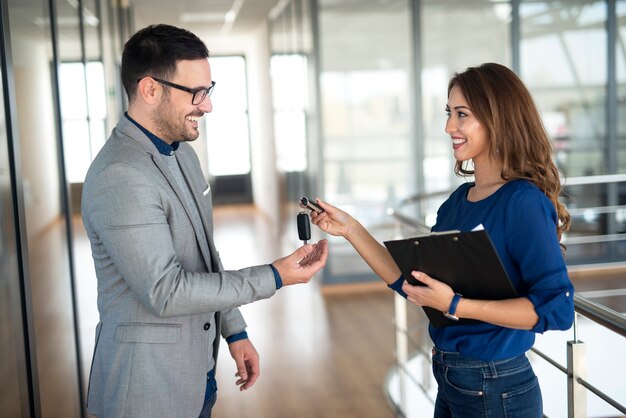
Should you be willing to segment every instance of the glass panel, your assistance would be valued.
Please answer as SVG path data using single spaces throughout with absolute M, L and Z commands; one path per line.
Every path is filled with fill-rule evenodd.
M 67 63 L 62 63 L 59 70 L 59 81 L 61 88 L 60 96 L 61 106 L 61 111 L 63 119 L 86 119 L 88 114 L 85 77 L 85 71 L 82 62 Z
M 278 169 L 282 172 L 301 172 L 305 170 L 307 166 L 306 157 L 306 130 L 305 115 L 304 111 L 292 110 L 294 111 L 276 111 L 274 117 L 274 131 L 276 144 L 277 162 Z
M 89 61 L 87 64 L 87 89 L 89 108 L 89 113 L 91 120 L 102 121 L 106 118 L 107 114 L 106 107 L 104 67 L 101 61 Z
M 387 205 L 398 197 L 404 197 L 415 192 L 416 165 L 412 163 L 414 156 L 414 143 L 411 137 L 410 86 L 411 57 L 410 10 L 407 0 L 375 1 L 328 0 L 319 2 L 321 70 L 320 80 L 321 96 L 323 185 L 320 196 L 347 210 L 370 229 L 389 222 L 385 209 Z M 347 251 L 334 251 L 331 247 L 327 271 L 327 281 L 374 280 L 371 270 L 358 258 L 346 255 Z M 331 237 L 330 246 L 344 246 L 345 243 Z M 345 277 L 351 270 L 355 277 Z
M 101 38 L 99 32 L 102 28 L 100 6 L 107 3 L 100 0 L 82 0 L 83 25 L 84 49 L 85 57 L 81 57 L 80 70 L 83 75 L 72 84 L 84 83 L 80 89 L 85 98 L 77 100 L 73 105 L 77 108 L 82 100 L 86 100 L 86 116 L 79 120 L 69 120 L 63 112 L 64 142 L 66 157 L 66 174 L 71 185 L 72 201 L 72 208 L 74 267 L 81 345 L 83 381 L 83 393 L 86 397 L 89 374 L 95 339 L 95 329 L 99 319 L 97 307 L 97 280 L 89 243 L 83 228 L 80 212 L 80 206 L 83 182 L 90 164 L 104 144 L 106 137 L 107 102 Z M 73 90 L 66 83 L 61 82 L 61 97 L 67 91 Z M 65 132 L 68 125 L 78 129 L 71 137 Z M 71 59 L 62 52 L 62 60 Z M 77 155 L 69 157 L 70 152 Z M 61 67 L 67 65 L 62 62 Z
M 101 62 L 88 62 L 86 71 L 82 62 L 66 62 L 60 64 L 60 85 L 61 115 L 63 122 L 63 134 L 66 169 L 69 183 L 82 183 L 91 162 L 104 143 L 105 137 L 104 124 L 107 117 L 103 66 Z
M 453 73 L 486 62 L 495 62 L 510 66 L 510 33 L 511 7 L 509 2 L 482 0 L 475 0 L 460 2 L 452 0 L 423 1 L 421 12 L 421 54 L 423 67 L 420 74 L 421 80 L 422 98 L 421 102 L 423 129 L 418 135 L 423 138 L 423 150 L 424 160 L 421 168 L 423 175 L 425 192 L 445 191 L 453 188 L 465 180 L 455 175 L 453 169 L 455 162 L 451 148 L 449 137 L 444 131 L 446 121 L 447 85 Z M 423 207 L 425 217 L 431 226 L 434 221 L 441 199 L 430 199 Z
M 4 118 L 5 113 L 4 102 L 0 99 L 0 255 L 0 379 L 2 386 L 0 393 L 0 417 L 9 418 L 27 416 L 28 409 L 27 405 L 28 399 L 27 374 L 25 359 L 22 308 L 15 231 L 15 217 L 13 212 L 12 193 L 6 126 Z
M 272 86 L 273 101 L 275 109 L 286 110 L 302 110 L 307 108 L 309 101 L 308 94 L 307 65 L 308 65 L 306 56 L 301 54 L 290 54 L 288 55 L 275 55 L 271 57 L 271 76 L 273 81 Z
M 271 62 L 272 92 L 273 96 L 276 149 L 277 158 L 276 164 L 279 172 L 287 172 L 304 171 L 307 167 L 307 158 L 306 147 L 307 133 L 306 120 L 309 102 L 307 76 L 307 61 L 306 56 L 299 54 L 292 54 L 288 55 L 272 55 Z
M 24 2 L 10 2 L 8 6 L 11 25 L 11 36 L 16 94 L 17 116 L 24 194 L 29 266 L 42 417 L 79 417 L 80 403 L 73 320 L 68 242 L 66 232 L 66 219 L 63 212 L 61 169 L 58 163 L 58 142 L 53 89 L 51 29 L 47 0 Z M 79 40 L 77 10 L 66 1 L 58 0 L 60 49 L 76 60 Z
M 319 145 L 318 147 L 319 131 L 317 117 L 314 113 L 317 107 L 312 97 L 310 89 L 317 85 L 317 74 L 314 66 L 312 16 L 311 6 L 316 6 L 315 2 L 307 0 L 292 0 L 278 13 L 270 14 L 270 50 L 272 54 L 270 61 L 271 80 L 274 115 L 274 134 L 276 154 L 276 164 L 282 185 L 281 201 L 287 211 L 297 211 L 299 198 L 304 195 L 318 196 L 318 182 L 321 177 Z
M 207 122 L 207 133 L 209 141 L 209 168 L 212 176 L 246 174 L 250 172 L 249 134 L 247 114 L 243 113 L 236 113 L 218 110 L 214 110 Z
M 88 62 L 95 61 L 102 61 L 102 46 L 100 40 L 99 31 L 101 23 L 101 19 L 99 7 L 100 7 L 101 0 L 82 0 L 83 24 L 83 31 L 85 39 L 85 47 L 86 59 Z
M 88 122 L 85 120 L 65 120 L 63 124 L 64 149 L 66 164 L 66 175 L 70 183 L 82 183 L 91 162 L 90 153 L 89 141 L 85 140 L 90 135 Z
M 533 2 L 520 3 L 521 31 L 520 53 L 521 57 L 521 75 L 541 109 L 546 127 L 556 149 L 556 161 L 559 168 L 566 176 L 582 176 L 606 174 L 606 119 L 605 104 L 606 100 L 607 66 L 606 6 L 605 2 L 571 1 L 566 3 L 559 1 Z
M 322 67 L 321 82 L 325 177 L 324 194 L 331 202 L 367 202 L 377 207 L 366 211 L 372 219 L 380 218 L 384 211 L 380 204 L 393 194 L 405 195 L 411 191 L 413 175 L 410 170 L 399 172 L 396 168 L 411 161 L 408 82 L 409 78 L 410 45 L 408 7 L 406 1 L 391 1 L 382 5 L 377 2 L 367 2 L 357 9 L 352 1 L 322 1 L 320 10 Z M 370 168 L 373 163 L 384 169 L 374 174 Z
M 567 185 L 562 196 L 572 212 L 572 229 L 564 242 L 569 246 L 568 265 L 589 262 L 606 262 L 624 260 L 619 255 L 626 246 L 623 242 L 582 242 L 584 236 L 616 233 L 620 227 L 609 214 L 596 213 L 596 208 L 616 204 L 615 195 L 617 188 L 609 189 L 606 184 L 576 186 L 568 184 L 568 178 L 583 176 L 610 174 L 616 166 L 611 162 L 612 156 L 621 155 L 608 148 L 606 103 L 607 99 L 607 7 L 604 1 L 577 1 L 565 2 L 555 1 L 534 2 L 527 1 L 520 4 L 521 32 L 521 75 L 529 88 L 541 110 L 545 125 L 554 146 L 555 153 L 554 157 Z M 623 53 L 618 48 L 617 73 L 618 84 L 623 78 Z M 623 106 L 618 96 L 618 117 Z M 618 137 L 623 129 L 618 121 Z
M 617 159 L 617 173 L 626 173 L 626 1 L 619 1 L 616 3 L 617 21 L 618 26 L 617 31 L 617 37 L 615 46 L 617 66 L 616 70 L 617 84 Z M 626 204 L 626 191 L 620 194 L 620 204 Z M 622 229 L 622 232 L 626 230 Z
M 210 60 L 212 77 L 217 83 L 211 98 L 213 105 L 213 111 L 205 117 L 209 167 L 209 172 L 211 176 L 246 174 L 250 173 L 250 146 L 247 107 L 247 89 L 245 61 L 243 57 L 237 56 L 235 57 L 211 57 Z

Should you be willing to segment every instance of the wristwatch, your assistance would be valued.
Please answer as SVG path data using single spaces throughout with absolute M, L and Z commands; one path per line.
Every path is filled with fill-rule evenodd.
M 461 294 L 457 293 L 455 293 L 453 297 L 449 308 L 447 312 L 444 312 L 444 316 L 455 321 L 460 319 L 455 315 L 455 314 L 457 307 L 458 304 L 462 296 Z

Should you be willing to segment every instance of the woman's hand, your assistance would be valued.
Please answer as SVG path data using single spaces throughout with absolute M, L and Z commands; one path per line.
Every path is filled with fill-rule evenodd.
M 538 318 L 531 301 L 524 296 L 512 299 L 504 300 L 476 300 L 463 298 L 459 301 L 455 314 L 459 318 L 474 319 L 508 328 L 530 330 L 536 325 Z M 405 281 L 401 289 L 407 294 L 407 300 L 418 306 L 427 306 L 442 312 L 448 312 L 454 293 L 452 289 L 446 284 L 433 278 L 422 272 L 413 271 L 411 275 L 425 286 L 413 286 Z
M 414 304 L 420 306 L 427 306 L 442 312 L 447 312 L 449 308 L 454 295 L 454 291 L 447 284 L 432 278 L 426 274 L 421 272 L 413 271 L 411 274 L 415 279 L 424 284 L 424 286 L 414 286 L 405 281 L 403 285 L 402 289 L 407 295 L 407 299 Z
M 325 211 L 321 213 L 312 212 L 311 217 L 313 224 L 317 225 L 321 230 L 331 235 L 343 237 L 350 243 L 369 266 L 383 281 L 389 285 L 397 281 L 401 273 L 387 249 L 381 244 L 355 219 L 347 213 L 319 199 L 316 199 L 317 204 Z
M 315 199 L 317 203 L 325 212 L 319 213 L 312 210 L 311 215 L 312 223 L 318 226 L 323 231 L 334 236 L 338 236 L 347 237 L 356 222 L 349 214 L 319 199 Z

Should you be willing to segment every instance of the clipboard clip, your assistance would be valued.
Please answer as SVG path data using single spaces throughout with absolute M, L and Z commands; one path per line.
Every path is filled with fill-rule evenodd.
M 446 231 L 432 232 L 428 234 L 417 236 L 414 242 L 413 241 L 414 245 L 420 245 L 419 239 L 422 238 L 435 235 L 443 235 L 458 234 L 462 231 L 458 230 L 448 230 Z M 456 242 L 460 240 L 458 236 L 455 236 L 451 239 Z

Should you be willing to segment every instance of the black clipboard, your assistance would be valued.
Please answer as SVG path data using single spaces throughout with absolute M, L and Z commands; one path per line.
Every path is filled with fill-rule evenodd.
M 436 279 L 447 283 L 455 292 L 472 299 L 497 300 L 516 298 L 518 295 L 505 270 L 486 230 L 463 232 L 456 231 L 435 233 L 424 236 L 400 240 L 384 241 L 385 245 L 407 281 L 415 285 L 424 285 L 411 276 L 411 271 L 421 271 Z M 445 317 L 443 313 L 430 307 L 422 307 L 434 327 L 475 323 L 480 321 L 468 319 L 453 320 Z

